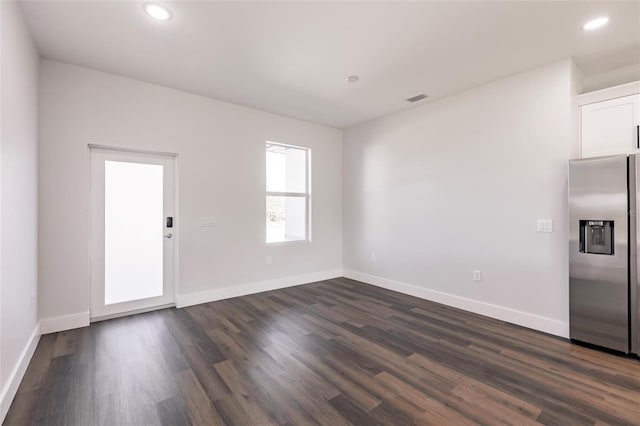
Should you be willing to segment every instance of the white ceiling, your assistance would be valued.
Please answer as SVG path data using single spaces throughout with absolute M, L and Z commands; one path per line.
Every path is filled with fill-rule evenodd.
M 572 56 L 587 75 L 640 63 L 640 2 L 393 2 L 161 2 L 173 12 L 173 18 L 167 22 L 156 22 L 144 14 L 141 2 L 49 1 L 24 1 L 22 6 L 38 47 L 44 57 L 121 75 L 271 112 L 337 127 L 346 127 L 411 107 L 404 99 L 423 92 L 429 95 L 429 101 L 511 74 Z M 612 18 L 606 27 L 590 32 L 580 29 L 583 23 L 602 14 Z M 360 75 L 359 83 L 349 84 L 344 80 L 350 74 Z

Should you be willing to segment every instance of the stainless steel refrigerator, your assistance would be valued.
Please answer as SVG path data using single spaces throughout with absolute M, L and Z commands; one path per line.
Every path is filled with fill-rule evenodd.
M 639 155 L 620 155 L 614 156 L 575 160 L 569 162 L 570 268 L 570 336 L 573 340 L 592 344 L 626 353 L 640 354 L 640 317 L 638 310 L 640 295 L 638 277 L 640 264 L 637 259 L 640 241 L 638 234 L 640 227 L 637 214 L 640 197 L 637 193 L 639 188 Z

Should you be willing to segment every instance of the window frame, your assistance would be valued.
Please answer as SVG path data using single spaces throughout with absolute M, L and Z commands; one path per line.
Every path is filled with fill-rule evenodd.
M 267 241 L 267 230 L 265 225 L 264 242 L 268 245 L 275 245 L 311 243 L 311 148 L 307 147 L 281 143 L 268 140 L 265 144 L 265 186 L 264 184 L 265 192 L 265 216 L 266 214 L 266 201 L 267 197 L 296 197 L 305 199 L 305 237 L 299 240 L 281 241 L 275 241 L 271 242 Z M 305 152 L 305 192 L 294 192 L 268 191 L 266 181 L 267 176 L 266 161 L 267 150 L 270 146 L 278 146 L 288 148 L 298 149 Z

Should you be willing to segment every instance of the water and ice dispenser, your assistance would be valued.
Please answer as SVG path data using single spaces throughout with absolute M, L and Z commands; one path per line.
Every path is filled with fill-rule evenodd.
M 607 255 L 614 255 L 614 221 L 608 220 L 580 220 L 580 252 L 585 253 Z

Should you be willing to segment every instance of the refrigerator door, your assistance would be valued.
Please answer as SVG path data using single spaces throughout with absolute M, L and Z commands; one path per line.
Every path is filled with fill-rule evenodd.
M 640 262 L 638 262 L 638 253 L 640 253 L 640 239 L 638 234 L 640 231 L 640 224 L 638 221 L 638 215 L 640 203 L 640 196 L 638 192 L 640 189 L 640 173 L 638 173 L 640 165 L 640 155 L 636 154 L 629 157 L 629 180 L 630 184 L 629 188 L 630 194 L 629 200 L 631 208 L 630 215 L 630 234 L 631 239 L 630 244 L 630 269 L 631 267 L 629 292 L 630 302 L 630 352 L 640 356 L 640 283 L 638 279 L 640 276 Z
M 629 314 L 628 293 L 629 289 L 628 196 L 628 159 L 626 155 L 569 161 L 570 263 L 569 267 L 570 283 L 570 335 L 572 339 L 624 352 L 629 352 Z M 598 250 L 589 249 L 589 244 L 611 244 L 611 250 L 604 246 Z

